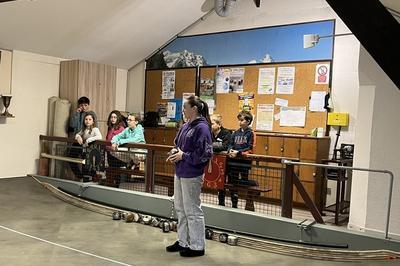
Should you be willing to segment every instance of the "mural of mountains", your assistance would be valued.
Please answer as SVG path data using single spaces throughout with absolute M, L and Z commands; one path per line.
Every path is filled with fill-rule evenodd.
M 321 36 L 328 36 L 334 34 L 334 20 L 312 22 L 279 26 L 249 29 L 237 31 L 226 32 L 208 33 L 196 35 L 179 36 L 166 45 L 159 48 L 156 52 L 146 59 L 146 69 L 163 69 L 205 66 L 253 64 L 283 62 L 317 60 L 323 60 L 332 58 L 333 44 L 333 39 L 320 43 L 317 49 L 306 50 L 301 45 L 304 34 L 315 33 Z
M 248 64 L 263 63 L 270 63 L 275 62 L 275 61 L 270 54 L 266 53 L 268 54 L 265 54 L 264 58 L 261 58 L 263 59 L 257 61 L 257 60 L 254 59 L 248 62 Z
M 167 51 L 162 52 L 164 61 L 168 68 L 188 67 L 199 66 L 203 66 L 207 65 L 206 61 L 202 55 L 197 55 L 193 53 L 186 50 L 184 50 L 180 52 L 173 53 L 167 50 Z
M 270 63 L 275 61 L 270 54 L 267 53 L 261 61 L 263 63 Z

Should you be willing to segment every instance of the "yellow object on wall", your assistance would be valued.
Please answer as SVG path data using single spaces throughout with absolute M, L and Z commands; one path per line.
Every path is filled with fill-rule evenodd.
M 327 124 L 333 126 L 348 126 L 349 122 L 349 114 L 347 113 L 328 113 L 328 120 Z

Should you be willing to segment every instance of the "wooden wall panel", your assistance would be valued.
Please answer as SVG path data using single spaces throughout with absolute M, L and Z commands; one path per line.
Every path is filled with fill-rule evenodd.
M 69 100 L 71 103 L 71 112 L 75 112 L 77 106 L 78 92 L 77 87 L 78 89 L 78 76 L 79 60 L 73 60 L 71 61 L 61 61 L 60 66 L 60 71 L 59 92 L 60 98 Z
M 94 109 L 94 105 L 96 105 L 97 99 L 92 96 L 97 93 L 94 91 L 97 85 L 96 83 L 98 79 L 98 77 L 97 64 L 95 63 L 84 61 L 79 61 L 78 78 L 78 98 L 84 96 L 88 96 L 91 101 L 92 109 Z
M 60 68 L 60 98 L 67 99 L 72 103 L 71 113 L 75 112 L 77 105 L 77 100 L 83 96 L 87 96 L 91 102 L 91 110 L 95 111 L 98 118 L 99 126 L 104 139 L 107 131 L 107 119 L 110 112 L 115 109 L 116 89 L 116 67 L 112 66 L 79 60 L 73 60 L 69 61 L 62 61 Z
M 117 98 L 116 91 L 116 86 L 117 68 L 113 66 L 105 65 L 105 83 L 104 81 L 105 87 L 104 86 L 105 96 L 105 105 L 106 107 L 104 111 L 105 113 L 105 119 L 107 119 L 110 112 L 116 108 L 116 96 Z

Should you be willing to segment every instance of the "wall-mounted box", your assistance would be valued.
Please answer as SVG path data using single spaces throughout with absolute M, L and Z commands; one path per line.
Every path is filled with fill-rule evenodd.
M 348 126 L 349 122 L 349 114 L 347 113 L 328 113 L 328 120 L 327 124 L 333 126 Z

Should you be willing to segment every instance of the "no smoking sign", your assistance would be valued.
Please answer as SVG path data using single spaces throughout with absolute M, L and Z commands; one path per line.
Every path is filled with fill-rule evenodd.
M 315 82 L 317 84 L 328 84 L 329 80 L 329 64 L 318 64 L 316 65 Z

